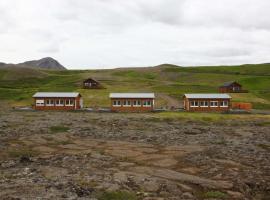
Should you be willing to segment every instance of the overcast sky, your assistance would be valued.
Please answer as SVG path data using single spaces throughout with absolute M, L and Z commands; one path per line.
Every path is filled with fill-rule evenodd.
M 105 68 L 139 66 L 152 66 L 164 63 L 170 63 L 184 66 L 197 65 L 217 65 L 270 62 L 270 0 L 0 0 L 0 62 L 15 63 L 49 56 L 56 59 L 65 66 L 71 69 L 94 68 Z

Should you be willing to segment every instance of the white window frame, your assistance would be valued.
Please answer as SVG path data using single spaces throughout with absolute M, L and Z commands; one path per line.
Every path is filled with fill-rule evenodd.
M 53 103 L 55 103 L 54 99 L 46 99 L 46 106 L 55 106 L 55 104 Z M 47 103 L 48 102 L 50 103 Z
M 218 101 L 210 101 L 210 107 L 218 107 L 218 103 Z M 214 103 L 216 103 L 217 105 L 212 104 L 214 105 L 211 104 Z
M 191 101 L 190 102 L 190 107 L 199 107 L 199 101 L 193 101 L 195 100 Z M 197 103 L 197 105 L 194 104 Z
M 209 102 L 207 101 L 200 101 L 200 102 L 199 106 L 202 107 L 209 107 Z M 200 104 L 203 103 L 203 105 Z
M 113 100 L 113 107 L 121 107 L 121 100 Z
M 152 101 L 150 100 L 144 100 L 143 103 L 143 107 L 151 107 L 152 105 Z
M 55 106 L 64 106 L 64 100 L 62 99 L 56 99 L 55 102 Z M 61 102 L 62 100 L 62 104 Z
M 141 107 L 141 100 L 134 100 L 133 103 L 133 107 Z
M 236 86 L 233 86 L 232 90 L 233 88 L 233 91 L 240 91 L 240 87 Z
M 124 100 L 123 103 L 123 107 L 131 107 L 131 100 Z
M 229 102 L 226 100 L 220 102 L 220 107 L 228 107 L 229 106 Z M 224 105 L 225 102 L 226 105 Z
M 44 106 L 45 104 L 43 99 L 36 99 L 36 106 Z
M 74 100 L 72 99 L 66 99 L 65 102 L 65 106 L 74 106 Z

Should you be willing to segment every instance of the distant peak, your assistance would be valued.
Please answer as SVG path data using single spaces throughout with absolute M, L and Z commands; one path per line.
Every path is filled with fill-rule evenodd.
M 56 61 L 54 58 L 50 57 L 45 57 L 40 59 L 41 60 L 51 60 Z
M 165 63 L 163 64 L 158 65 L 155 67 L 163 67 L 161 68 L 166 67 L 182 67 L 177 65 Z
M 27 61 L 23 63 L 18 64 L 21 65 L 33 67 L 36 67 L 44 69 L 50 69 L 61 70 L 65 70 L 66 68 L 58 62 L 58 61 L 51 57 L 46 57 L 42 58 L 38 60 Z

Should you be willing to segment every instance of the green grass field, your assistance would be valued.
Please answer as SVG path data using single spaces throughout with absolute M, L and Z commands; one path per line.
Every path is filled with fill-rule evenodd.
M 253 103 L 254 107 L 260 109 L 270 109 L 270 64 L 262 64 L 258 65 L 227 66 L 207 67 L 180 67 L 172 65 L 163 65 L 155 67 L 143 68 L 136 68 L 104 70 L 79 70 L 57 71 L 30 69 L 0 69 L 0 99 L 7 100 L 12 106 L 26 106 L 31 105 L 32 101 L 31 96 L 38 91 L 78 91 L 84 96 L 84 103 L 87 107 L 102 106 L 106 107 L 109 106 L 109 101 L 108 96 L 110 92 L 153 92 L 166 94 L 179 99 L 185 93 L 212 93 L 217 92 L 218 86 L 227 81 L 237 81 L 241 83 L 245 89 L 249 90 L 249 93 L 237 94 L 232 94 L 234 101 L 249 102 Z M 81 88 L 82 81 L 88 77 L 92 77 L 100 81 L 106 89 L 94 90 L 86 90 Z M 157 99 L 157 107 L 166 106 L 166 101 L 163 99 Z

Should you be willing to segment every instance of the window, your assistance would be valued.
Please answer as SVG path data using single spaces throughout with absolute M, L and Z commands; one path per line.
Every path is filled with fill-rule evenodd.
M 200 107 L 208 107 L 208 101 L 201 101 L 200 103 Z
M 36 100 L 36 106 L 44 106 L 44 100 Z
M 124 100 L 123 105 L 125 107 L 130 107 L 131 105 L 131 101 L 129 100 Z
M 240 88 L 236 86 L 235 85 L 232 89 L 234 90 L 232 91 L 240 91 Z
M 145 100 L 143 103 L 143 107 L 151 107 L 151 105 L 152 105 L 150 100 Z
M 46 102 L 46 106 L 54 106 L 54 100 L 52 99 L 47 99 Z
M 221 107 L 228 107 L 228 101 L 221 101 L 220 104 Z
M 114 100 L 113 102 L 113 106 L 116 107 L 121 107 L 121 101 L 119 100 Z
M 64 101 L 61 99 L 57 99 L 56 102 L 56 106 L 64 106 Z
M 133 103 L 133 107 L 141 107 L 141 101 L 139 100 L 135 100 Z
M 218 107 L 218 101 L 211 101 L 210 103 L 210 107 Z
M 74 100 L 70 99 L 68 99 L 65 101 L 65 105 L 68 106 L 73 106 L 74 104 Z
M 199 105 L 198 101 L 191 101 L 191 106 L 189 107 L 198 107 Z

